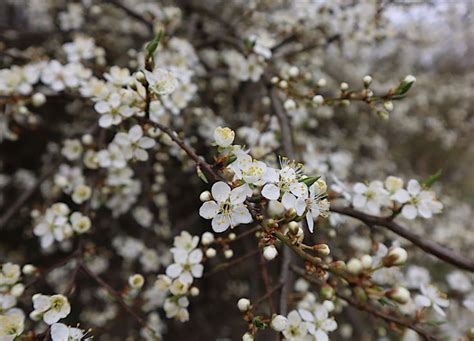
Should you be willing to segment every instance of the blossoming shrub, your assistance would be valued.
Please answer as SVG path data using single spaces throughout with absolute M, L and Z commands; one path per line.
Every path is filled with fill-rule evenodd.
M 463 51 L 472 51 L 472 42 L 461 34 L 472 31 L 472 21 L 462 24 L 444 19 L 468 18 L 473 10 L 461 3 L 438 4 L 362 1 L 349 4 L 345 1 L 178 1 L 165 4 L 147 0 L 32 1 L 20 0 L 0 3 L 1 36 L 0 51 L 0 340 L 99 340 L 264 339 L 305 340 L 352 339 L 472 339 L 474 314 L 472 210 L 466 199 L 472 192 L 472 171 L 463 163 L 472 159 L 472 66 L 462 58 Z M 457 34 L 458 49 L 446 48 L 446 31 Z

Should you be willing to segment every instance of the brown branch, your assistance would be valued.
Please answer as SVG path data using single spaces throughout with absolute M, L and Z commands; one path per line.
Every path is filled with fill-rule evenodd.
M 5 213 L 0 219 L 0 230 L 2 230 L 5 226 L 11 219 L 26 203 L 36 192 L 45 180 L 52 176 L 57 169 L 61 163 L 62 159 L 52 165 L 40 176 L 32 187 L 23 193 Z
M 287 157 L 291 159 L 295 159 L 294 147 L 292 133 L 291 123 L 286 111 L 283 106 L 280 99 L 278 98 L 278 94 L 276 89 L 272 87 L 269 89 L 272 108 L 278 119 L 282 134 L 282 143 L 284 151 Z M 287 300 L 292 282 L 291 274 L 289 270 L 289 266 L 292 261 L 294 256 L 290 248 L 285 248 L 283 251 L 279 282 L 283 284 L 280 297 L 280 314 L 286 315 L 288 303 Z
M 272 297 L 272 293 L 273 291 L 271 288 L 271 282 L 270 277 L 265 260 L 262 254 L 260 254 L 260 266 L 262 277 L 264 284 L 266 293 L 265 296 L 267 296 L 268 300 L 268 304 L 272 315 L 275 313 L 275 309 Z M 278 286 L 282 286 L 281 282 Z
M 153 331 L 147 324 L 145 320 L 126 303 L 122 297 L 121 293 L 112 288 L 110 285 L 97 275 L 84 264 L 81 264 L 81 269 L 89 276 L 93 279 L 111 295 L 120 305 L 124 310 L 128 313 L 143 327 L 151 331 Z
M 203 278 L 209 277 L 214 275 L 215 274 L 225 270 L 244 261 L 245 260 L 255 255 L 260 252 L 260 249 L 256 249 L 244 255 L 229 262 L 223 263 L 222 263 L 217 266 L 212 270 L 203 275 Z
M 339 289 L 334 291 L 337 297 L 345 301 L 359 310 L 364 311 L 370 314 L 386 321 L 403 327 L 408 328 L 416 332 L 426 340 L 438 340 L 438 338 L 434 336 L 423 328 L 419 326 L 416 322 L 410 320 L 396 315 L 394 311 L 386 312 L 377 307 L 372 306 L 367 304 L 362 304 L 352 297 L 342 294 Z M 310 276 L 302 269 L 292 264 L 291 270 L 295 273 L 309 281 L 311 283 L 316 285 L 321 286 L 323 283 L 315 278 Z
M 209 178 L 213 181 L 218 181 L 222 180 L 222 177 L 218 175 L 206 161 L 201 157 L 196 154 L 192 147 L 188 146 L 184 141 L 179 138 L 176 132 L 165 126 L 159 123 L 149 121 L 149 123 L 159 128 L 163 132 L 169 136 L 182 150 L 194 161 L 205 174 Z
M 120 9 L 126 13 L 129 16 L 144 24 L 150 32 L 153 32 L 154 28 L 153 27 L 153 23 L 147 20 L 138 13 L 121 3 L 120 0 L 104 0 L 105 2 L 110 4 Z
M 423 237 L 412 232 L 391 219 L 391 217 L 380 217 L 371 215 L 361 212 L 349 207 L 330 206 L 330 211 L 355 218 L 365 223 L 370 227 L 375 226 L 384 227 L 398 235 L 408 240 L 418 247 L 430 254 L 446 262 L 462 269 L 474 272 L 474 260 L 465 257 L 423 236 Z

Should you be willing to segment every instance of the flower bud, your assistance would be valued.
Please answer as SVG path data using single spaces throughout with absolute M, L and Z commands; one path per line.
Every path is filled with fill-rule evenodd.
M 270 261 L 274 259 L 278 254 L 278 252 L 275 246 L 271 245 L 265 247 L 263 253 L 264 258 L 268 261 Z
M 233 255 L 233 250 L 229 249 L 227 249 L 224 251 L 224 255 L 226 259 L 228 259 L 232 257 Z
M 363 79 L 364 84 L 365 86 L 369 86 L 372 82 L 372 77 L 370 75 L 366 75 Z
M 236 239 L 236 234 L 232 232 L 233 233 L 229 233 L 228 237 L 229 241 L 230 239 L 231 241 Z
M 206 202 L 211 200 L 212 199 L 212 195 L 211 195 L 210 191 L 206 191 L 208 190 L 204 191 L 200 194 L 200 198 L 199 196 L 201 202 Z
M 25 286 L 21 283 L 16 283 L 11 289 L 11 294 L 16 297 L 20 297 L 23 293 L 25 289 Z
M 317 83 L 318 87 L 322 87 L 326 86 L 327 83 L 326 79 L 322 78 L 320 79 L 319 79 Z
M 405 264 L 407 259 L 407 254 L 406 250 L 400 247 L 396 247 L 394 248 L 389 250 L 387 254 L 383 259 L 383 264 L 387 267 L 396 266 L 400 266 Z
M 294 66 L 291 66 L 289 70 L 289 75 L 292 77 L 297 77 L 299 75 L 299 71 L 298 67 Z
M 254 339 L 253 335 L 252 335 L 249 333 L 245 333 L 242 338 L 242 341 L 254 341 Z
M 371 256 L 366 254 L 367 255 L 364 255 L 360 258 L 362 265 L 364 269 L 370 269 L 372 266 L 373 261 Z
M 275 315 L 272 319 L 271 324 L 271 328 L 276 331 L 279 332 L 281 332 L 286 329 L 288 322 L 287 318 L 281 315 Z
M 288 85 L 287 81 L 283 80 L 281 81 L 280 81 L 278 85 L 279 85 L 280 88 L 285 89 L 289 86 Z
M 145 76 L 143 72 L 141 71 L 137 71 L 135 75 L 138 82 L 139 81 L 141 83 L 143 83 L 145 80 Z
M 205 253 L 207 258 L 212 258 L 216 256 L 216 250 L 213 248 L 208 248 Z
M 130 276 L 128 280 L 128 282 L 131 288 L 135 289 L 139 289 L 143 287 L 144 283 L 144 277 L 140 274 L 135 274 L 131 276 Z
M 210 244 L 214 241 L 214 234 L 210 232 L 206 232 L 202 234 L 201 239 L 201 244 L 206 246 Z
M 312 98 L 313 103 L 314 103 L 318 105 L 320 105 L 324 103 L 324 97 L 320 95 L 317 95 Z
M 408 83 L 406 84 L 410 84 L 416 82 L 416 78 L 412 75 L 407 75 L 409 76 L 406 76 L 403 82 Z
M 288 225 L 288 229 L 291 235 L 297 235 L 298 231 L 300 227 L 298 223 L 294 221 L 291 221 Z
M 402 287 L 397 287 L 388 291 L 386 294 L 387 297 L 401 304 L 406 304 L 410 299 L 410 293 L 406 288 Z
M 320 292 L 321 297 L 325 299 L 332 299 L 334 296 L 335 292 L 334 288 L 329 285 L 325 285 L 321 287 Z
M 237 303 L 238 308 L 241 312 L 245 312 L 249 310 L 251 306 L 251 303 L 249 299 L 245 298 L 240 298 Z
M 32 274 L 36 271 L 36 267 L 31 264 L 25 264 L 22 269 L 23 274 L 27 275 L 31 275 Z
M 383 104 L 384 108 L 388 111 L 389 111 L 389 112 L 393 110 L 394 107 L 393 102 L 389 101 L 385 101 Z
M 32 97 L 32 105 L 35 107 L 39 107 L 43 105 L 46 101 L 46 96 L 42 93 L 35 93 Z
M 190 292 L 191 296 L 195 297 L 199 295 L 200 291 L 197 287 L 192 287 L 190 290 Z
M 328 245 L 326 244 L 318 244 L 313 246 L 313 249 L 321 255 L 324 256 L 328 256 L 330 253 L 330 249 Z
M 271 83 L 274 84 L 278 83 L 279 82 L 279 78 L 275 76 L 276 77 L 272 77 L 271 79 Z
M 340 88 L 342 91 L 346 91 L 349 87 L 348 83 L 344 82 L 340 84 Z
M 83 136 L 82 134 L 81 140 L 84 145 L 91 145 L 93 141 L 93 138 L 91 134 L 84 134 Z
M 287 110 L 294 110 L 296 107 L 296 102 L 294 101 L 295 100 L 289 99 L 284 102 L 284 108 Z
M 361 261 L 356 258 L 351 258 L 347 264 L 347 268 L 348 272 L 355 275 L 359 274 L 362 270 L 362 265 Z

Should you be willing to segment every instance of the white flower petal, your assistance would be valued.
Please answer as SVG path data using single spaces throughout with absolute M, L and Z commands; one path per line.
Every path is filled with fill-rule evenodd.
M 221 182 L 218 182 L 213 185 L 211 190 L 213 198 L 218 202 L 225 202 L 229 197 L 231 192 L 231 188 L 225 182 L 219 181 Z
M 209 202 L 204 202 L 199 211 L 200 216 L 206 219 L 210 219 L 214 218 L 217 214 L 219 210 L 219 205 L 214 201 L 207 201 Z

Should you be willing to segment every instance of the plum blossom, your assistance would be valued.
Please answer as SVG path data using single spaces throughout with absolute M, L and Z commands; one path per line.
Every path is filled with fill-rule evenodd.
M 88 340 L 92 339 L 88 337 L 86 339 L 84 330 L 80 329 L 81 328 L 70 327 L 64 324 L 60 323 L 56 323 L 51 326 L 51 337 L 52 341 L 75 341 Z
M 299 216 L 303 215 L 306 210 L 306 219 L 310 232 L 312 233 L 314 229 L 314 220 L 320 216 L 325 217 L 329 217 L 329 201 L 325 198 L 327 186 L 324 180 L 319 179 L 309 187 L 309 192 L 308 196 L 301 196 L 296 200 L 295 207 L 296 212 Z
M 242 186 L 232 189 L 226 183 L 221 181 L 214 184 L 211 190 L 213 199 L 204 203 L 199 210 L 199 214 L 206 219 L 212 219 L 212 227 L 215 232 L 223 232 L 230 227 L 232 228 L 240 224 L 246 224 L 252 222 L 252 217 L 247 207 L 243 204 L 247 195 L 247 188 Z
M 362 183 L 356 183 L 353 188 L 353 190 L 355 193 L 352 202 L 355 208 L 365 210 L 371 214 L 375 214 L 376 215 L 380 214 L 381 206 L 387 205 L 389 202 L 389 193 L 384 187 L 383 182 L 375 180 L 369 183 L 369 186 Z
M 35 320 L 39 318 L 42 318 L 44 322 L 50 325 L 57 323 L 59 320 L 68 316 L 71 310 L 71 307 L 68 301 L 67 297 L 58 294 L 50 296 L 45 295 L 41 294 L 35 294 L 33 297 L 33 302 L 34 310 L 31 312 L 30 317 Z
M 299 340 L 304 340 L 308 333 L 308 328 L 307 323 L 303 321 L 301 317 L 295 309 L 288 314 L 286 328 L 282 332 L 286 340 L 294 341 Z
M 178 85 L 177 81 L 173 74 L 169 71 L 161 68 L 157 68 L 151 72 L 147 70 L 144 70 L 146 79 L 149 84 L 151 90 L 157 94 L 161 96 L 168 95 L 175 91 Z
M 282 202 L 286 209 L 292 208 L 294 203 L 294 199 L 289 198 L 287 194 L 293 193 L 298 196 L 304 195 L 307 192 L 298 181 L 300 177 L 300 169 L 289 165 L 285 165 L 279 170 L 269 168 L 266 175 L 267 184 L 262 189 L 262 195 L 269 200 L 278 200 L 283 193 Z
M 235 136 L 235 132 L 229 128 L 225 127 L 224 128 L 220 127 L 217 127 L 214 132 L 214 139 L 217 145 L 221 147 L 228 147 L 233 143 Z
M 443 207 L 442 203 L 437 200 L 434 192 L 422 189 L 422 187 L 417 180 L 412 179 L 408 183 L 407 190 L 400 190 L 394 198 L 400 203 L 404 204 L 401 213 L 406 219 L 414 219 L 418 216 L 425 218 L 431 218 L 433 214 L 440 213 Z
M 174 263 L 168 266 L 166 270 L 167 275 L 172 278 L 179 278 L 180 281 L 185 284 L 191 284 L 193 281 L 193 277 L 198 278 L 202 277 L 203 269 L 203 265 L 199 263 L 201 263 L 203 255 L 201 249 L 195 249 L 189 253 L 183 249 L 175 249 L 173 253 Z
M 143 136 L 143 128 L 139 125 L 135 125 L 126 133 L 119 132 L 115 135 L 114 142 L 121 147 L 124 155 L 127 160 L 134 158 L 141 161 L 146 161 L 148 158 L 148 154 L 146 150 L 151 148 L 155 145 L 155 141 L 149 137 Z
M 303 320 L 307 322 L 307 327 L 308 333 L 314 336 L 316 340 L 327 341 L 329 339 L 327 334 L 337 329 L 337 324 L 334 318 L 330 317 L 327 308 L 323 305 L 316 305 L 313 313 L 307 310 L 303 309 L 299 309 L 298 311 L 301 316 Z
M 415 304 L 418 309 L 423 308 L 433 307 L 436 312 L 444 318 L 446 314 L 443 309 L 449 307 L 449 301 L 444 293 L 442 293 L 439 289 L 432 285 L 428 285 L 420 284 L 420 290 L 421 294 L 415 297 Z

